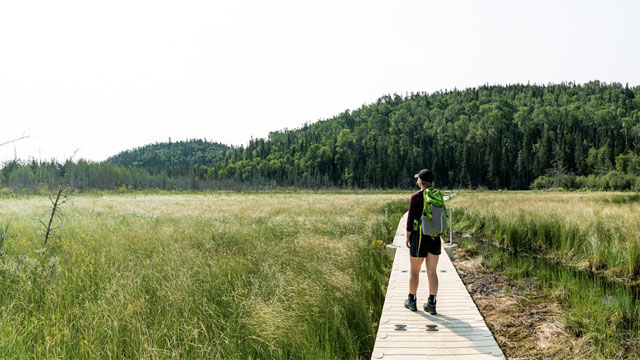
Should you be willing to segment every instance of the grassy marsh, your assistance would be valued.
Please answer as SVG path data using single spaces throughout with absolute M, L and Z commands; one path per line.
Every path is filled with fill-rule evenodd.
M 583 269 L 600 273 L 608 277 L 630 282 L 638 282 L 640 273 L 640 195 L 633 193 L 572 193 L 529 192 L 489 192 L 465 193 L 455 197 L 448 206 L 455 208 L 454 219 L 454 226 L 457 231 L 473 233 L 478 236 L 487 238 L 495 244 L 517 250 L 528 250 L 552 260 Z
M 637 306 L 638 294 L 628 287 L 622 284 L 591 276 L 587 273 L 527 256 L 501 250 L 480 241 L 468 238 L 458 240 L 462 251 L 456 265 L 462 268 L 462 273 L 471 273 L 480 287 L 481 298 L 474 297 L 494 334 L 509 357 L 520 358 L 578 358 L 619 359 L 638 358 L 640 354 L 640 310 Z M 506 277 L 506 284 L 502 284 L 503 294 L 491 294 L 491 285 L 487 279 Z
M 384 250 L 384 242 L 392 237 L 399 219 L 407 204 L 407 194 L 222 194 L 131 196 L 74 196 L 62 209 L 62 216 L 55 221 L 60 227 L 44 251 L 37 220 L 46 216 L 48 198 L 0 199 L 0 225 L 9 224 L 3 247 L 4 253 L 0 267 L 0 357 L 41 358 L 355 358 L 370 356 L 383 300 L 389 262 Z M 384 219 L 385 207 L 390 209 L 389 219 Z

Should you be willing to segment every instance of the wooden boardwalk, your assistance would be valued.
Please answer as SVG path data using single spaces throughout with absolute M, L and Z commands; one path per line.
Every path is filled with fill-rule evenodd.
M 418 304 L 418 311 L 412 312 L 404 307 L 404 301 L 407 297 L 408 291 L 410 263 L 409 258 L 409 251 L 406 247 L 406 234 L 405 227 L 407 213 L 400 221 L 392 246 L 396 248 L 394 260 L 372 359 L 505 359 L 504 355 L 487 326 L 449 258 L 443 248 L 438 265 L 439 288 L 437 300 L 437 315 L 433 316 L 423 311 L 423 304 L 428 299 L 428 284 L 426 270 L 422 267 L 420 277 L 420 283 L 417 294 Z

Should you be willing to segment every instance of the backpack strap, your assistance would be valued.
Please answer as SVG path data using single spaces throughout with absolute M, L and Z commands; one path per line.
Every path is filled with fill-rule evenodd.
M 430 220 L 432 219 L 431 210 L 431 200 L 428 194 L 428 188 L 423 191 L 423 199 L 424 197 L 423 204 L 423 216 L 427 215 L 427 216 Z
M 416 252 L 416 257 L 419 257 L 419 252 L 421 244 L 422 236 L 422 231 L 420 227 L 419 234 L 419 241 L 418 246 Z

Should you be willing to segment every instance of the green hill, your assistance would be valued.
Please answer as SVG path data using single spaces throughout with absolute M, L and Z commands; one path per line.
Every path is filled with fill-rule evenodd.
M 295 130 L 275 131 L 266 139 L 256 139 L 245 148 L 237 148 L 227 152 L 224 160 L 208 170 L 206 176 L 211 179 L 268 182 L 284 185 L 394 188 L 412 186 L 414 173 L 425 167 L 434 170 L 437 185 L 444 187 L 474 187 L 527 189 L 537 177 L 544 186 L 619 188 L 623 190 L 640 184 L 634 177 L 640 175 L 640 88 L 595 82 L 583 84 L 483 86 L 469 89 L 412 94 L 407 96 L 384 96 L 374 103 Z M 612 178 L 598 183 L 592 176 L 610 174 Z
M 485 187 L 491 189 L 520 189 L 557 187 L 608 190 L 640 190 L 640 86 L 630 87 L 615 83 L 608 84 L 594 81 L 584 84 L 482 86 L 461 90 L 383 96 L 375 102 L 293 130 L 274 131 L 265 139 L 253 139 L 248 146 L 234 147 L 202 140 L 194 140 L 151 144 L 122 152 L 101 163 L 86 162 L 44 163 L 13 161 L 0 168 L 0 184 L 15 191 L 25 188 L 37 191 L 45 184 L 49 186 L 62 182 L 83 188 L 113 189 L 124 185 L 138 189 L 151 187 L 186 190 L 275 186 L 373 188 L 410 188 L 414 186 L 412 175 L 422 168 L 433 169 L 438 187 Z
M 161 174 L 165 174 L 171 177 L 176 176 L 190 175 L 199 170 L 201 166 L 209 167 L 217 165 L 220 161 L 224 159 L 224 154 L 231 149 L 229 146 L 214 142 L 209 142 L 205 140 L 194 139 L 192 140 L 150 144 L 133 149 L 124 151 L 109 158 L 107 161 L 117 165 L 140 168 L 146 170 L 152 175 Z

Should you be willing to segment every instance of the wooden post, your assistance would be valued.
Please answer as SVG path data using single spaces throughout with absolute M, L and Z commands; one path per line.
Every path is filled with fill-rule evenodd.
M 453 236 L 452 227 L 452 208 L 449 208 L 450 212 L 449 220 L 450 228 L 450 238 L 449 242 L 451 245 Z

